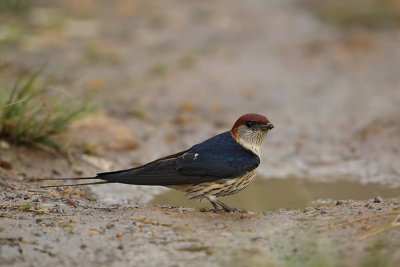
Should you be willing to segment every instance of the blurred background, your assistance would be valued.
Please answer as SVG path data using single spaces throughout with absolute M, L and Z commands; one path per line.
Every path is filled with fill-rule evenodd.
M 63 144 L 75 144 L 79 149 L 75 157 L 96 163 L 100 171 L 133 166 L 183 149 L 230 128 L 238 117 L 246 113 L 264 113 L 276 127 L 265 140 L 259 181 L 260 195 L 296 195 L 288 187 L 302 188 L 299 194 L 308 200 L 339 197 L 330 194 L 332 183 L 337 183 L 334 191 L 340 192 L 347 188 L 354 188 L 342 198 L 369 198 L 375 195 L 398 196 L 400 181 L 400 0 L 301 0 L 203 1 L 102 1 L 86 0 L 54 1 L 0 0 L 0 70 L 1 94 L 4 104 L 11 87 L 24 72 L 32 73 L 44 67 L 37 82 L 46 88 L 39 97 L 43 101 L 77 101 L 88 96 L 96 111 L 73 123 L 56 138 Z M 121 187 L 99 186 L 92 189 L 108 201 L 148 201 L 162 189 L 132 187 L 128 189 Z M 166 193 L 155 202 L 169 203 L 175 201 Z M 265 191 L 272 186 L 270 182 L 283 184 L 282 190 Z M 287 207 L 299 205 L 300 197 L 291 200 Z M 321 196 L 313 193 L 321 191 L 329 192 Z

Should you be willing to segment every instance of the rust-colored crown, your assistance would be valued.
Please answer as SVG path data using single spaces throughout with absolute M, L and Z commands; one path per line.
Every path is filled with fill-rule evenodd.
M 253 114 L 246 114 L 242 116 L 236 121 L 231 130 L 231 134 L 236 138 L 237 137 L 237 133 L 239 126 L 243 125 L 248 121 L 256 121 L 264 123 L 269 123 L 269 121 L 265 116 L 258 114 L 251 113 Z

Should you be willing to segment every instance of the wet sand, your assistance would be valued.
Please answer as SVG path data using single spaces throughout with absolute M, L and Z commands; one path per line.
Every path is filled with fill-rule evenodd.
M 306 209 L 269 211 L 258 213 L 247 211 L 228 213 L 201 212 L 194 209 L 171 207 L 108 205 L 89 200 L 86 192 L 76 188 L 60 190 L 40 190 L 32 183 L 28 184 L 2 179 L 1 195 L 0 264 L 10 266 L 69 266 L 73 265 L 86 266 L 97 266 L 104 263 L 110 266 L 129 265 L 159 266 L 161 264 L 202 266 L 206 265 L 239 266 L 283 266 L 300 264 L 304 265 L 363 266 L 383 261 L 390 266 L 396 266 L 399 262 L 399 222 L 390 224 L 396 217 L 400 218 L 400 204 L 398 200 L 381 199 L 362 201 L 345 200 Z
M 400 188 L 386 186 L 378 183 L 360 184 L 361 183 L 342 180 L 336 180 L 332 182 L 319 182 L 307 180 L 306 178 L 301 179 L 295 178 L 272 178 L 268 179 L 261 177 L 257 177 L 245 190 L 233 196 L 219 198 L 221 201 L 233 207 L 256 212 L 273 211 L 281 209 L 303 209 L 309 207 L 314 207 L 323 204 L 330 205 L 335 203 L 339 199 L 367 200 L 375 197 L 392 198 L 400 197 Z M 199 209 L 213 207 L 206 201 L 187 200 L 184 193 L 173 190 L 168 191 L 155 196 L 151 203 L 155 205 L 166 205 L 190 207 Z

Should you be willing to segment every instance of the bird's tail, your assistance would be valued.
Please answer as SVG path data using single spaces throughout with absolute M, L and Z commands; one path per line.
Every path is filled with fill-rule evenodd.
M 101 184 L 110 183 L 109 181 L 105 181 L 103 180 L 104 181 L 92 182 L 88 183 L 72 184 L 67 184 L 53 185 L 39 186 L 42 188 L 49 188 L 60 187 L 75 186 L 90 185 L 94 185 Z M 62 181 L 81 180 L 87 180 L 100 179 L 97 177 L 79 177 L 77 178 L 46 178 L 38 179 L 38 181 Z

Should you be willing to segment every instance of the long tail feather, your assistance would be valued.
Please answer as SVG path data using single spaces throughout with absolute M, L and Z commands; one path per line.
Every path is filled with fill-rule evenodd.
M 69 177 L 67 178 L 41 178 L 36 180 L 40 181 L 55 180 L 79 180 L 96 179 L 100 179 L 97 177 Z
M 111 183 L 107 181 L 102 181 L 100 182 L 87 183 L 75 184 L 66 184 L 56 185 L 40 186 L 40 188 L 48 188 L 65 187 L 76 186 L 89 185 L 93 185 L 102 184 Z

